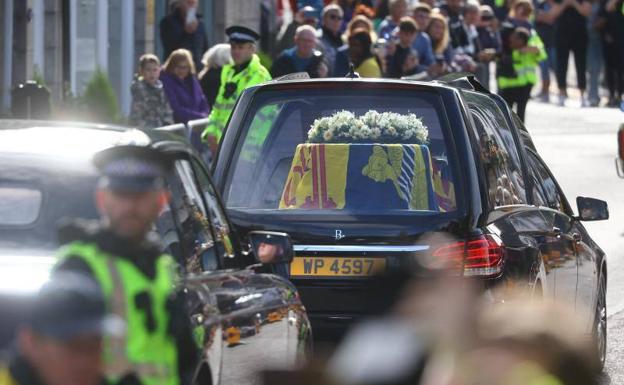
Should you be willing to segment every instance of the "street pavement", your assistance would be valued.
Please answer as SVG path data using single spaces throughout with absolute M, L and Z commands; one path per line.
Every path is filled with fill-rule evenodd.
M 577 102 L 570 100 L 565 108 L 531 101 L 527 110 L 526 124 L 538 150 L 558 181 L 572 207 L 576 210 L 575 197 L 580 196 L 592 197 L 606 200 L 609 205 L 610 217 L 609 221 L 593 222 L 586 222 L 585 225 L 592 237 L 606 253 L 608 266 L 608 287 L 607 291 L 608 321 L 608 349 L 607 362 L 602 385 L 624 384 L 624 180 L 617 177 L 614 160 L 617 153 L 617 131 L 620 124 L 624 122 L 624 113 L 617 109 L 597 108 L 580 108 Z

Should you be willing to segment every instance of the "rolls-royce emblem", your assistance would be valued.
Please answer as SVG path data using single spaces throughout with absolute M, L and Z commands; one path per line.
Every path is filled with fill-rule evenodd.
M 335 238 L 336 240 L 340 240 L 346 237 L 347 236 L 343 234 L 342 230 L 335 230 Z

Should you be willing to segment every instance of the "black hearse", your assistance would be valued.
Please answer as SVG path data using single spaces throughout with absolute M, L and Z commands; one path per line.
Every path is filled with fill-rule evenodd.
M 589 235 L 581 222 L 608 219 L 606 202 L 578 196 L 576 215 L 552 174 L 539 155 L 526 128 L 499 96 L 487 92 L 473 78 L 457 78 L 442 82 L 351 78 L 340 79 L 280 80 L 250 88 L 241 95 L 228 124 L 212 173 L 235 226 L 242 232 L 265 230 L 289 232 L 294 242 L 296 255 L 289 267 L 290 278 L 298 288 L 317 334 L 336 328 L 341 328 L 390 301 L 370 277 L 383 273 L 392 274 L 417 267 L 434 270 L 444 268 L 466 277 L 477 278 L 486 289 L 509 281 L 531 290 L 535 296 L 572 303 L 584 317 L 588 334 L 597 337 L 599 361 L 604 362 L 606 334 L 606 312 L 605 297 L 607 274 L 605 255 Z

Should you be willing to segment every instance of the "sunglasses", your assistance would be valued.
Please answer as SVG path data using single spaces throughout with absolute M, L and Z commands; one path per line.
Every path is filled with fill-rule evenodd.
M 329 19 L 334 20 L 342 20 L 343 18 L 342 16 L 336 15 L 328 15 Z

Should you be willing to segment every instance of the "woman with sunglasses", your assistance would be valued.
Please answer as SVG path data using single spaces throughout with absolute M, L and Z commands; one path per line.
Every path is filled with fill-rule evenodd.
M 161 72 L 160 79 L 163 84 L 165 93 L 173 110 L 174 120 L 177 123 L 185 123 L 190 120 L 200 119 L 208 116 L 209 112 L 209 108 L 201 87 L 196 77 L 196 73 L 194 64 L 190 51 L 183 49 L 179 49 L 172 52 L 164 64 L 164 71 Z

